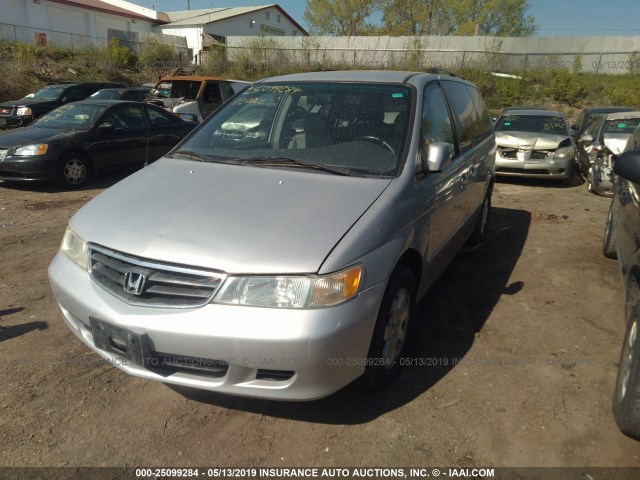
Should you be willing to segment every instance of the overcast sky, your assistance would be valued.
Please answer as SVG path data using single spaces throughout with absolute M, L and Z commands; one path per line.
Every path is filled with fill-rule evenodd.
M 535 16 L 538 26 L 537 36 L 575 36 L 598 35 L 640 35 L 640 0 L 530 0 L 531 7 L 528 14 Z M 292 17 L 306 29 L 308 27 L 303 19 L 306 1 L 302 0 L 281 0 L 260 2 L 255 0 L 190 0 L 191 9 L 228 7 L 265 5 L 271 3 L 277 3 Z M 187 10 L 188 0 L 129 0 L 149 8 L 154 4 L 156 11 Z

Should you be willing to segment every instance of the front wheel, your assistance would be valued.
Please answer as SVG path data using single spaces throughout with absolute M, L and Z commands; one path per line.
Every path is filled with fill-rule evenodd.
M 361 381 L 368 387 L 374 389 L 386 388 L 398 376 L 401 366 L 400 359 L 407 344 L 415 300 L 415 281 L 409 269 L 401 265 L 396 268 L 391 276 L 383 297 L 371 342 L 368 354 L 367 365 Z
M 617 424 L 622 433 L 636 439 L 640 439 L 640 348 L 639 315 L 640 303 L 635 306 L 628 322 L 621 353 L 613 402 L 613 413 Z
M 59 185 L 68 189 L 75 189 L 84 186 L 88 181 L 90 177 L 90 168 L 88 160 L 80 154 L 74 153 L 62 155 L 59 163 L 57 180 Z

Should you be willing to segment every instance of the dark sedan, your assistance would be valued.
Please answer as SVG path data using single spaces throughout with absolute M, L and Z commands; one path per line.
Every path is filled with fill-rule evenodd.
M 150 87 L 129 87 L 127 88 L 106 88 L 98 91 L 89 96 L 86 100 L 119 100 L 140 101 L 144 101 L 150 93 L 151 89 Z
M 625 319 L 626 331 L 623 342 L 613 402 L 614 417 L 621 431 L 627 435 L 640 440 L 640 241 L 640 131 L 637 130 L 624 151 L 614 163 L 614 195 L 609 212 L 604 233 L 603 250 L 604 255 L 611 258 L 618 258 L 625 291 Z
M 106 171 L 127 167 L 139 167 L 164 155 L 195 127 L 196 123 L 184 121 L 156 106 L 135 102 L 113 101 L 92 101 L 86 100 L 65 105 L 50 112 L 26 127 L 0 133 L 0 179 L 7 181 L 39 181 L 56 180 L 64 187 L 75 188 L 85 185 L 91 177 Z

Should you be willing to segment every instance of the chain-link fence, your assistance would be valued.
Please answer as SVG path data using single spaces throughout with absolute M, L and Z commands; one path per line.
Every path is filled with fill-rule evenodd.
M 86 49 L 90 47 L 107 48 L 110 39 L 115 37 L 121 45 L 126 46 L 139 55 L 143 55 L 146 49 L 152 48 L 159 44 L 172 46 L 177 57 L 191 60 L 191 52 L 184 37 L 155 33 L 134 32 L 112 29 L 108 29 L 108 37 L 91 36 L 80 34 L 10 24 L 0 23 L 0 40 L 6 40 L 32 44 L 43 47 L 56 47 L 67 48 L 74 51 Z
M 530 38 L 464 37 L 337 37 L 277 38 L 227 37 L 227 60 L 253 63 L 256 67 L 269 66 L 289 67 L 304 70 L 308 69 L 348 67 L 422 70 L 434 67 L 454 71 L 461 68 L 481 68 L 496 72 L 511 73 L 529 70 L 546 70 L 566 68 L 585 73 L 608 74 L 622 74 L 640 71 L 640 37 Z

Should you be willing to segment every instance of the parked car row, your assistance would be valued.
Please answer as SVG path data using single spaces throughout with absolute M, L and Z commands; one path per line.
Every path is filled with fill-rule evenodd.
M 122 84 L 102 82 L 50 85 L 18 101 L 8 102 L 0 106 L 0 120 L 6 127 L 23 127 L 0 134 L 0 180 L 15 182 L 26 182 L 56 180 L 62 187 L 77 188 L 84 186 L 92 177 L 117 168 L 140 166 L 150 163 L 166 153 L 194 127 L 223 103 L 249 84 L 210 77 L 180 77 L 163 78 L 153 87 L 126 87 Z M 142 102 L 146 104 L 140 105 L 108 103 L 115 100 Z

